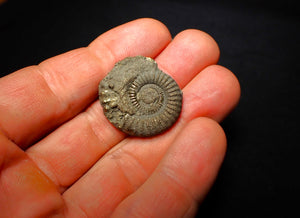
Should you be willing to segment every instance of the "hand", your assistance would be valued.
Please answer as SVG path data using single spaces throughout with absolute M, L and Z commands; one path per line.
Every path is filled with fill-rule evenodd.
M 229 70 L 216 64 L 219 57 L 219 48 L 210 36 L 198 30 L 186 30 L 180 33 L 172 40 L 167 28 L 159 22 L 151 19 L 139 19 L 117 27 L 101 35 L 86 48 L 80 48 L 47 60 L 36 66 L 27 67 L 0 79 L 0 209 L 2 217 L 27 217 L 50 216 L 83 217 L 174 217 L 191 216 L 195 213 L 198 203 L 202 201 L 212 184 L 223 160 L 226 148 L 226 140 L 224 132 L 218 124 L 237 104 L 240 94 L 239 82 Z M 98 83 L 112 68 L 116 62 L 128 56 L 142 55 L 155 58 L 160 69 L 172 76 L 183 90 L 183 106 L 181 115 L 177 123 L 167 132 L 152 138 L 141 138 L 129 137 L 112 126 L 103 114 L 102 108 L 97 98 Z

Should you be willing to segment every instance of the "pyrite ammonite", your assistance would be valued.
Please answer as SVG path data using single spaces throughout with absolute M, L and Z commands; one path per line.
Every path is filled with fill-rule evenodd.
M 173 125 L 180 115 L 182 104 L 182 92 L 177 84 L 171 77 L 160 70 L 154 60 L 148 57 L 138 56 L 134 57 L 128 57 L 116 63 L 114 67 L 103 80 L 99 83 L 99 100 L 104 110 L 104 114 L 113 125 L 124 132 L 130 135 L 142 137 L 153 136 L 162 133 Z

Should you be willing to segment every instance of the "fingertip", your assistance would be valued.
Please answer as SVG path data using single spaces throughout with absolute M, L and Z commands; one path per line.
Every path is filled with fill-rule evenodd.
M 219 58 L 219 54 L 220 54 L 218 45 L 212 37 L 206 33 L 202 31 L 194 29 L 189 29 L 181 32 L 177 34 L 173 40 L 156 59 L 160 69 L 167 73 L 175 79 L 178 83 L 180 87 L 184 87 L 194 76 L 206 67 L 213 64 L 216 64 Z
M 210 65 L 201 71 L 183 90 L 184 96 L 184 100 L 182 118 L 188 122 L 196 117 L 208 117 L 220 122 L 232 111 L 239 101 L 241 91 L 240 90 L 240 86 L 237 78 L 231 71 L 224 67 L 217 65 Z
M 197 201 L 202 201 L 214 182 L 225 156 L 227 145 L 226 136 L 222 128 L 215 120 L 205 117 L 199 117 L 189 122 L 175 140 L 173 145 L 168 152 L 164 161 L 160 168 L 161 171 L 168 176 L 182 187 L 186 189 L 191 197 Z
M 221 157 L 225 155 L 227 145 L 227 141 L 225 133 L 223 129 L 218 122 L 212 119 L 205 117 L 199 117 L 194 119 L 185 127 L 184 132 L 189 133 L 190 135 L 189 140 L 191 140 L 191 144 L 195 144 L 201 146 L 209 146 L 208 149 L 212 148 L 215 149 L 215 153 L 218 153 Z
M 193 48 L 195 49 L 195 54 L 204 54 L 206 57 L 207 65 L 209 65 L 217 63 L 220 55 L 220 51 L 219 47 L 217 43 L 212 36 L 205 32 L 197 29 L 188 29 L 179 33 L 176 37 L 181 38 L 186 38 L 186 43 L 191 44 L 193 44 Z
M 212 107 L 210 118 L 211 117 L 219 122 L 221 121 L 235 108 L 239 101 L 241 93 L 241 89 L 240 84 L 237 78 L 234 73 L 227 68 L 219 65 L 211 65 L 201 72 L 205 76 L 212 78 L 210 81 L 209 79 L 206 81 L 216 84 L 213 86 L 218 87 L 220 97 L 218 98 L 219 102 L 215 102 L 215 107 Z
M 164 24 L 157 20 L 150 18 L 139 18 L 141 19 L 134 20 L 116 27 L 104 33 L 97 38 L 89 45 L 89 49 L 101 60 L 106 59 L 112 60 L 116 62 L 126 57 L 131 56 L 141 55 L 150 57 L 154 57 L 158 55 L 167 45 L 171 40 L 171 35 L 168 29 Z M 103 54 L 103 50 L 108 50 L 109 52 Z
M 192 120 L 185 126 L 181 132 L 174 141 L 173 147 L 170 152 L 174 152 L 174 154 L 179 155 L 178 160 L 196 161 L 201 159 L 194 156 L 194 154 L 203 156 L 203 152 L 210 152 L 206 156 L 205 161 L 211 161 L 210 157 L 217 156 L 220 158 L 220 162 L 217 164 L 221 164 L 221 160 L 222 160 L 226 151 L 227 142 L 225 133 L 223 129 L 218 122 L 210 118 L 204 117 L 199 117 Z M 189 155 L 193 155 L 192 156 L 188 158 Z
M 149 29 L 154 29 L 161 33 L 163 35 L 170 40 L 172 39 L 171 34 L 169 30 L 165 24 L 158 20 L 153 18 L 140 18 L 133 21 L 132 20 L 133 25 L 135 22 L 140 25 L 147 27 Z

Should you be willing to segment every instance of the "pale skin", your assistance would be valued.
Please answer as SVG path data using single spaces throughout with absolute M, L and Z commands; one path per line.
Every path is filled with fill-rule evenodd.
M 224 132 L 218 123 L 234 108 L 240 98 L 240 87 L 238 81 L 231 71 L 217 64 L 219 56 L 219 49 L 215 41 L 207 34 L 198 30 L 184 30 L 172 39 L 168 30 L 162 23 L 152 19 L 138 19 L 115 28 L 101 35 L 87 47 L 77 49 L 44 61 L 38 65 L 22 69 L 0 79 L 0 205 L 1 217 L 127 217 L 192 217 L 212 185 L 216 177 L 226 151 L 226 138 Z M 112 126 L 105 117 L 97 97 L 97 87 L 102 78 L 110 71 L 116 62 L 128 56 L 142 55 L 154 58 L 162 70 L 174 78 L 183 91 L 183 106 L 181 115 L 177 123 L 167 132 L 151 138 L 143 138 L 129 137 Z

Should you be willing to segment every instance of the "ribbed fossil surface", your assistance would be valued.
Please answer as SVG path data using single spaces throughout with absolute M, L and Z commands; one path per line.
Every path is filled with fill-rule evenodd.
M 180 115 L 182 104 L 182 92 L 176 82 L 168 75 L 158 69 L 156 62 L 151 58 L 140 56 L 128 57 L 117 63 L 113 69 L 108 74 L 99 84 L 99 100 L 104 109 L 104 114 L 113 125 L 127 134 L 142 137 L 153 136 L 162 133 L 173 125 Z

